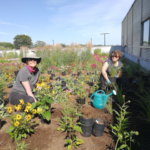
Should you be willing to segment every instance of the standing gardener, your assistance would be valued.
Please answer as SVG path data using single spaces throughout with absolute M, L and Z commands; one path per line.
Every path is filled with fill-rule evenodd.
M 111 76 L 112 76 L 113 73 L 114 75 L 113 77 L 117 78 L 122 76 L 122 72 L 121 70 L 123 65 L 122 62 L 119 61 L 119 60 L 122 56 L 122 52 L 118 50 L 113 51 L 111 52 L 109 57 L 104 63 L 102 67 L 102 72 L 100 76 L 101 86 L 101 90 L 106 90 L 106 82 L 108 85 L 112 84 L 109 78 Z
M 16 78 L 16 81 L 11 91 L 9 98 L 9 102 L 14 105 L 18 105 L 20 103 L 19 100 L 22 99 L 23 99 L 25 104 L 28 103 L 32 103 L 37 101 L 32 92 L 33 88 L 35 87 L 37 80 L 38 82 L 39 73 L 39 69 L 35 66 L 40 63 L 41 59 L 39 56 L 38 58 L 34 52 L 28 52 L 26 57 L 24 57 L 22 58 L 22 62 L 28 64 L 25 67 L 20 70 Z

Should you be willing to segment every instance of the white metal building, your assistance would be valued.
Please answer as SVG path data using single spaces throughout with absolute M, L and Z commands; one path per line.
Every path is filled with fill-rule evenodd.
M 134 59 L 138 58 L 142 61 L 150 62 L 150 0 L 135 0 L 127 14 L 122 22 L 122 45 L 124 49 L 124 51 L 127 57 L 129 57 L 129 59 Z M 150 66 L 150 63 L 149 64 Z M 149 68 L 150 70 L 150 67 Z

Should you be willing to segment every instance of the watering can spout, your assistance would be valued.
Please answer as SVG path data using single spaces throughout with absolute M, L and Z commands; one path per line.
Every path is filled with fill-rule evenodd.
M 116 91 L 114 90 L 113 89 L 112 93 L 111 93 L 107 95 L 106 94 L 107 98 L 113 94 L 114 95 L 116 95 Z

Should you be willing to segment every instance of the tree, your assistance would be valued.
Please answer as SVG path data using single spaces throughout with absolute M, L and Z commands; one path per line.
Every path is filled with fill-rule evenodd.
M 30 36 L 23 34 L 25 35 L 16 35 L 14 38 L 14 42 L 13 42 L 15 47 L 17 48 L 15 49 L 20 49 L 21 46 L 25 46 L 30 47 L 32 44 L 32 40 Z
M 43 41 L 38 41 L 38 39 L 34 45 L 34 47 L 43 47 L 47 44 Z
M 11 43 L 7 42 L 0 42 L 0 47 L 9 48 L 13 49 L 14 47 L 15 46 Z

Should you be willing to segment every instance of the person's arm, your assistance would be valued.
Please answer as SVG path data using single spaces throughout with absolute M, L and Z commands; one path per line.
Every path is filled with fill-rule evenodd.
M 28 81 L 23 81 L 22 84 L 24 87 L 27 93 L 27 95 L 28 95 L 34 98 L 34 101 L 37 102 L 37 101 L 32 92 L 31 89 L 30 85 Z
M 106 80 L 108 80 L 108 76 L 106 72 L 106 70 L 107 70 L 109 65 L 108 62 L 105 62 L 103 66 L 102 67 L 102 74 Z
M 121 69 L 118 73 L 118 77 L 121 77 L 122 75 L 122 71 Z

